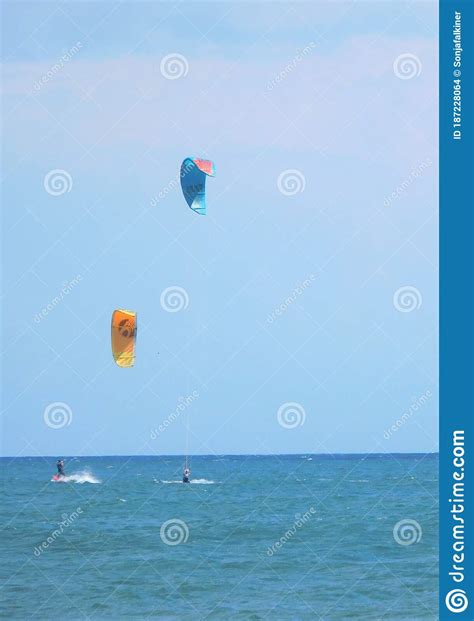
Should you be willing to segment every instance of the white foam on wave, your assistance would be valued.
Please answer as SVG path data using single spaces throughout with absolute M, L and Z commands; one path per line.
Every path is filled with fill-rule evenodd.
M 50 479 L 54 482 L 61 483 L 65 483 L 72 482 L 82 484 L 86 483 L 95 484 L 99 484 L 102 482 L 93 475 L 93 474 L 87 471 L 81 471 L 76 473 L 62 477 L 59 479 Z

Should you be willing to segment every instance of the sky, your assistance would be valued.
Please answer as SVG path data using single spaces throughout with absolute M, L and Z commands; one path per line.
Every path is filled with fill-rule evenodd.
M 189 450 L 192 454 L 399 452 L 436 452 L 438 431 L 438 332 L 437 5 L 430 2 L 217 2 L 7 2 L 3 3 L 2 126 L 2 453 L 8 455 L 184 454 L 189 420 Z M 213 159 L 217 176 L 207 181 L 207 216 L 198 216 L 187 207 L 179 186 L 179 166 L 187 155 Z M 135 367 L 123 370 L 114 364 L 110 344 L 110 320 L 116 307 L 137 311 L 138 327 Z

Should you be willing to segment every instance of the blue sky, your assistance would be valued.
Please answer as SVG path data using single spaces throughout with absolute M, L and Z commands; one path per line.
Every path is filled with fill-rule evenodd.
M 3 452 L 7 455 L 184 453 L 186 415 L 172 416 L 183 396 L 200 393 L 187 410 L 191 423 L 190 451 L 197 453 L 245 453 L 431 451 L 437 447 L 437 140 L 437 8 L 435 3 L 111 3 L 21 3 L 3 4 L 3 280 L 2 389 Z M 181 161 L 190 154 L 210 158 L 216 163 L 217 177 L 208 181 L 208 215 L 200 218 L 188 209 L 176 181 Z M 115 367 L 110 350 L 110 317 L 116 307 L 138 311 L 137 361 L 131 371 Z M 170 314 L 159 301 L 164 289 L 177 286 L 187 291 L 188 307 Z M 285 403 L 296 403 L 305 423 L 287 429 L 276 415 Z M 69 192 L 53 195 L 45 190 L 45 177 L 53 170 L 65 171 Z M 45 423 L 45 410 L 56 402 L 66 403 L 67 424 L 56 429 Z M 184 74 L 176 80 L 162 73 L 163 59 L 178 54 Z M 410 80 L 398 77 L 393 63 L 408 54 L 417 72 Z M 278 179 L 295 170 L 300 191 L 293 194 L 279 190 Z M 407 288 L 417 307 L 402 313 L 396 302 Z M 151 432 L 171 416 L 177 419 L 154 439 Z M 384 433 L 404 415 L 403 424 L 385 438 Z M 166 198 L 155 200 L 166 187 Z

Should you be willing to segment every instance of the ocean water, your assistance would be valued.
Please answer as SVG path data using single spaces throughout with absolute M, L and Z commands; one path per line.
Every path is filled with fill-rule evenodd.
M 182 457 L 83 457 L 66 459 L 67 482 L 50 482 L 55 470 L 55 458 L 2 459 L 2 502 L 1 617 L 8 619 L 70 619 L 250 620 L 305 621 L 374 620 L 413 621 L 437 618 L 438 540 L 438 457 L 434 455 L 408 455 L 332 456 L 296 455 L 288 456 L 209 456 L 192 458 L 192 485 L 180 484 Z

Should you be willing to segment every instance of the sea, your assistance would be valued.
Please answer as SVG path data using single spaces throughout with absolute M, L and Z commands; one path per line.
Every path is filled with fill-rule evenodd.
M 416 621 L 437 619 L 438 543 L 438 456 L 434 454 L 202 456 L 191 458 L 192 483 L 181 483 L 183 457 L 72 457 L 65 459 L 66 480 L 54 483 L 56 457 L 2 458 L 2 539 L 0 615 L 4 619 L 77 620 L 159 619 L 165 621 L 233 620 L 320 621 Z

